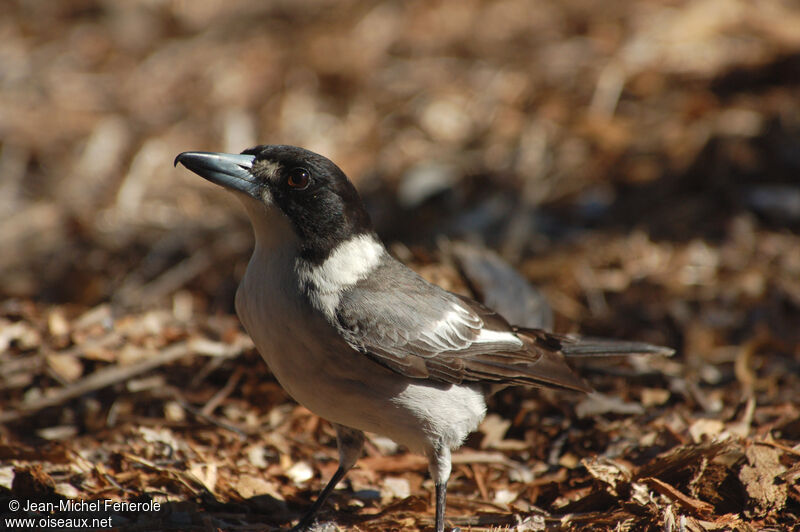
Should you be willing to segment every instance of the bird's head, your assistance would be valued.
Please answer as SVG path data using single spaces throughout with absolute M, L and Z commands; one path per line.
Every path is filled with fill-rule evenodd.
M 298 147 L 282 145 L 263 145 L 248 149 L 239 154 L 203 152 L 183 152 L 174 160 L 208 180 L 243 196 L 254 226 L 266 222 L 269 215 L 277 209 L 286 216 L 300 241 L 301 251 L 305 258 L 312 261 L 322 260 L 340 243 L 358 235 L 372 233 L 372 224 L 357 192 L 345 174 L 330 160 L 318 154 Z

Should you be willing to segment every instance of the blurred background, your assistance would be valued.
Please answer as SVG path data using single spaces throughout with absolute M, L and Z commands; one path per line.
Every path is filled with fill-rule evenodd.
M 768 229 L 781 235 L 799 227 L 800 193 L 798 189 L 800 110 L 800 10 L 792 1 L 605 2 L 601 10 L 594 2 L 496 2 L 156 1 L 115 2 L 80 0 L 57 2 L 29 0 L 2 4 L 0 145 L 2 248 L 0 294 L 93 304 L 112 296 L 132 274 L 155 275 L 158 268 L 140 271 L 148 258 L 168 264 L 204 249 L 227 248 L 230 233 L 247 240 L 246 225 L 235 201 L 190 173 L 171 167 L 176 153 L 188 150 L 238 151 L 256 144 L 285 142 L 320 152 L 338 163 L 359 186 L 384 237 L 412 244 L 439 235 L 472 237 L 485 241 L 514 262 L 550 251 L 583 234 L 638 235 L 680 253 L 688 244 L 698 255 L 712 255 L 738 235 Z M 797 246 L 770 252 L 777 261 L 791 262 L 788 283 L 797 271 Z M 224 273 L 209 262 L 203 288 L 211 292 Z M 720 257 L 695 266 L 715 281 Z M 243 260 L 244 243 L 213 258 Z M 764 275 L 757 291 L 772 289 L 779 276 Z M 796 303 L 798 285 L 777 290 Z
M 274 385 L 233 318 L 233 295 L 253 244 L 248 223 L 235 198 L 171 162 L 186 150 L 237 152 L 257 144 L 295 144 L 333 159 L 356 182 L 380 233 L 400 259 L 447 288 L 481 297 L 486 295 L 449 247 L 454 240 L 493 250 L 543 292 L 555 312 L 556 329 L 645 340 L 678 348 L 679 354 L 647 385 L 660 396 L 626 388 L 626 376 L 608 377 L 607 389 L 686 421 L 669 427 L 673 434 L 686 433 L 696 414 L 727 422 L 739 418 L 748 398 L 769 409 L 750 411 L 750 424 L 783 430 L 791 448 L 800 441 L 796 393 L 800 359 L 800 5 L 790 0 L 498 1 L 226 0 L 6 0 L 0 4 L 0 362 L 0 404 L 7 415 L 1 437 L 58 439 L 110 430 L 109 410 L 125 403 L 124 414 L 185 426 L 193 405 L 207 405 L 220 386 L 232 386 L 204 415 L 235 399 L 244 399 L 228 422 L 266 423 L 267 412 L 286 411 L 287 397 Z M 185 361 L 134 389 L 120 381 L 103 391 L 73 388 L 96 371 L 151 355 L 166 346 L 200 336 L 213 363 Z M 521 396 L 505 395 L 495 407 L 513 421 L 508 438 L 535 439 L 515 412 Z M 167 385 L 181 387 L 195 376 L 180 398 L 141 395 Z M 105 336 L 112 322 L 122 336 L 89 350 L 85 342 Z M 557 498 L 528 492 L 526 498 L 546 507 Z M 247 418 L 253 394 L 267 408 Z M 71 496 L 93 492 L 72 482 Z M 212 482 L 210 490 L 224 501 L 226 490 Z M 663 441 L 662 450 L 682 442 L 677 437 Z M 720 513 L 739 511 L 735 505 L 714 507 Z M 92 436 L 73 445 L 93 446 Z

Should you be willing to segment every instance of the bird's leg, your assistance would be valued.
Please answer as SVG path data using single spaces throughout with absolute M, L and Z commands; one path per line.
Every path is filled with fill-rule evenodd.
M 339 466 L 330 480 L 311 507 L 298 523 L 291 531 L 302 531 L 307 529 L 313 522 L 316 514 L 324 504 L 330 494 L 338 483 L 355 464 L 361 453 L 364 442 L 364 433 L 361 431 L 334 424 L 337 435 L 337 443 L 339 454 Z
M 435 522 L 436 532 L 444 532 L 444 522 L 446 502 L 446 494 L 447 484 L 451 471 L 451 453 L 449 448 L 443 444 L 428 453 L 429 467 L 429 471 L 435 484 L 436 506 Z M 454 528 L 452 532 L 460 532 L 458 528 Z
M 435 483 L 436 507 L 435 519 L 436 525 L 436 532 L 444 532 L 444 520 L 446 501 L 446 494 L 447 486 L 446 482 L 440 483 Z

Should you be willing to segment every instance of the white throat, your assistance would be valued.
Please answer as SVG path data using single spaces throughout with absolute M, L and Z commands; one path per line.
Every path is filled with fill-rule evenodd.
M 313 264 L 298 258 L 296 266 L 301 285 L 308 293 L 314 306 L 321 311 L 332 321 L 342 293 L 370 274 L 380 263 L 386 252 L 384 245 L 372 234 L 361 234 L 339 244 L 321 264 Z
M 252 225 L 256 242 L 256 247 L 263 251 L 268 253 L 279 250 L 298 250 L 300 246 L 299 240 L 289 220 L 277 207 L 266 205 L 262 202 L 244 195 L 237 194 L 245 208 Z
M 254 257 L 264 263 L 282 263 L 284 271 L 281 278 L 294 277 L 299 289 L 305 290 L 315 308 L 323 313 L 329 321 L 334 321 L 336 309 L 343 292 L 365 278 L 378 267 L 387 252 L 384 246 L 374 235 L 368 234 L 357 235 L 337 246 L 321 264 L 311 263 L 299 257 L 300 241 L 286 216 L 277 208 L 248 197 L 239 197 L 246 209 L 254 230 L 256 241 Z

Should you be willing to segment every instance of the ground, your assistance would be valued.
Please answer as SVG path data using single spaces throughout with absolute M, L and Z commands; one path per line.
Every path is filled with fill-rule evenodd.
M 519 322 L 540 323 L 542 298 L 553 308 L 556 331 L 645 341 L 673 347 L 674 357 L 585 362 L 577 367 L 598 391 L 591 396 L 512 387 L 492 398 L 486 422 L 455 456 L 448 496 L 448 521 L 467 530 L 793 530 L 800 515 L 800 97 L 800 8 L 788 1 L 486 1 L 169 1 L 11 0 L 0 7 L 0 506 L 0 518 L 33 518 L 33 524 L 3 522 L 8 529 L 273 530 L 298 518 L 337 467 L 332 426 L 291 401 L 264 365 L 233 313 L 233 295 L 253 245 L 249 228 L 237 201 L 188 171 L 171 167 L 174 156 L 185 150 L 239 151 L 257 143 L 293 143 L 327 155 L 345 170 L 358 187 L 381 235 L 398 258 L 440 286 L 484 300 Z M 377 436 L 369 437 L 364 455 L 322 513 L 320 529 L 430 530 L 433 491 L 424 460 Z

